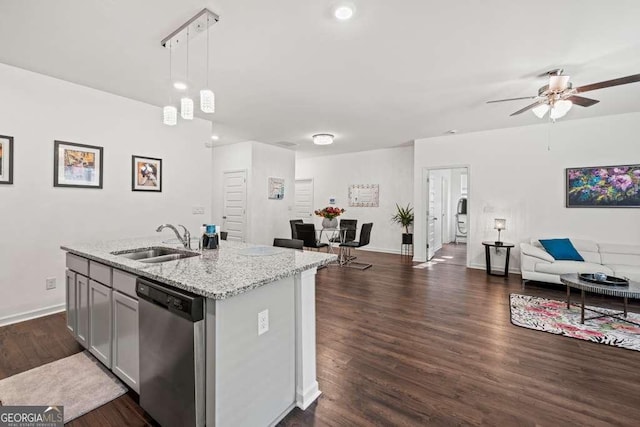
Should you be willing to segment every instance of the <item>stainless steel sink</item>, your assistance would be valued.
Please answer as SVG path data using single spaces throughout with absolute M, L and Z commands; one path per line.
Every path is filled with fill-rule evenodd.
M 114 252 L 111 254 L 145 263 L 159 263 L 197 256 L 200 254 L 196 252 L 191 252 L 179 249 L 160 247 L 154 248 L 147 248 L 136 250 L 118 252 Z

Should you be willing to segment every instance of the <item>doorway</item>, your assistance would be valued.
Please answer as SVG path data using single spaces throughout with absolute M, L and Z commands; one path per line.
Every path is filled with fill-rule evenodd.
M 245 242 L 246 224 L 246 184 L 247 170 L 239 170 L 237 171 L 224 171 L 224 190 L 223 222 L 222 229 L 228 232 L 227 240 L 231 240 Z
M 426 171 L 426 231 L 426 245 L 427 261 L 434 263 L 443 263 L 456 265 L 467 266 L 467 245 L 469 225 L 468 198 L 469 176 L 467 167 L 455 167 L 453 168 L 431 168 Z

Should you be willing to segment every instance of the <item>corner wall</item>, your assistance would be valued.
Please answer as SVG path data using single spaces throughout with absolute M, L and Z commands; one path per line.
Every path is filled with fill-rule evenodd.
M 640 112 L 582 120 L 560 121 L 554 124 L 545 124 L 417 140 L 415 144 L 414 197 L 416 202 L 415 261 L 425 261 L 425 228 L 426 206 L 423 195 L 423 168 L 469 166 L 469 180 L 470 238 L 468 244 L 470 266 L 484 269 L 483 240 L 496 240 L 498 234 L 493 228 L 493 218 L 507 218 L 507 228 L 502 234 L 503 240 L 517 243 L 540 237 L 568 237 L 590 239 L 600 242 L 636 244 L 640 241 L 640 209 L 624 208 L 565 208 L 565 168 L 574 167 L 640 163 Z M 519 272 L 519 250 L 512 254 L 512 271 Z
M 14 185 L 0 185 L 0 324 L 64 308 L 64 277 L 65 261 L 60 245 L 80 241 L 100 240 L 155 235 L 155 228 L 162 223 L 183 223 L 194 233 L 198 224 L 208 220 L 211 201 L 211 151 L 204 146 L 210 134 L 210 122 L 198 119 L 171 128 L 162 124 L 160 108 L 24 70 L 0 64 L 0 134 L 14 137 L 15 158 L 14 167 Z M 104 189 L 53 188 L 54 139 L 104 147 Z M 163 158 L 163 187 L 161 193 L 131 192 L 131 155 Z M 45 279 L 56 277 L 57 289 L 45 290 Z M 205 215 L 192 216 L 192 207 L 205 207 Z M 174 236 L 165 231 L 167 239 Z
M 314 178 L 314 210 L 329 206 L 329 197 L 336 197 L 336 207 L 344 208 L 346 212 L 339 218 L 358 219 L 358 229 L 364 223 L 373 222 L 373 226 L 370 245 L 362 249 L 393 253 L 400 253 L 402 227 L 391 222 L 391 217 L 396 213 L 396 203 L 405 207 L 409 202 L 413 207 L 413 147 L 402 147 L 319 157 L 296 159 L 296 179 Z M 380 202 L 379 207 L 350 207 L 348 201 L 348 187 L 353 184 L 379 184 L 379 192 Z M 316 228 L 321 227 L 322 218 L 314 217 Z

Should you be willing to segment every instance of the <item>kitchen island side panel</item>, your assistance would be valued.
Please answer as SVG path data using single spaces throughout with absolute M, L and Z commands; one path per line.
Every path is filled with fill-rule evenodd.
M 207 420 L 214 416 L 216 426 L 264 426 L 266 420 L 275 421 L 291 409 L 295 402 L 295 302 L 294 277 L 288 277 L 234 297 L 222 300 L 207 300 L 208 311 L 207 318 L 207 382 Z M 258 336 L 258 313 L 268 309 L 269 330 Z M 215 361 L 209 359 L 213 349 Z M 210 407 L 213 398 L 215 409 Z M 210 372 L 213 364 L 214 372 Z

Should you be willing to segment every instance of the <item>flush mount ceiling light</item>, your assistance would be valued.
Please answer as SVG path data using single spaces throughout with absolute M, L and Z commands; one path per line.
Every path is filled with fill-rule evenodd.
M 334 15 L 338 20 L 345 21 L 350 19 L 354 16 L 355 8 L 351 5 L 341 5 L 337 7 L 336 7 L 334 11 Z
M 203 33 L 207 34 L 206 87 L 199 91 L 200 97 L 200 107 L 203 112 L 212 114 L 215 110 L 215 94 L 208 88 L 209 60 L 209 28 L 219 21 L 219 16 L 208 9 L 206 7 L 166 37 L 161 42 L 162 46 L 169 50 L 169 80 L 177 90 L 185 91 L 189 88 L 185 82 L 179 81 L 173 82 L 172 77 L 172 51 L 186 44 L 186 79 L 188 82 L 189 76 L 189 46 L 191 39 Z M 180 116 L 186 120 L 192 120 L 194 116 L 194 102 L 188 92 L 180 98 Z M 173 101 L 170 96 L 170 105 L 163 107 L 163 123 L 174 126 L 177 122 L 177 108 L 171 105 Z
M 218 141 L 220 139 L 218 135 L 211 135 L 211 139 L 215 141 Z
M 316 134 L 312 136 L 313 142 L 314 144 L 319 145 L 329 145 L 333 143 L 334 139 L 334 135 L 326 133 L 322 133 L 324 134 Z

